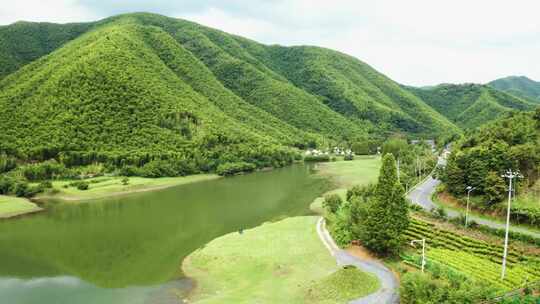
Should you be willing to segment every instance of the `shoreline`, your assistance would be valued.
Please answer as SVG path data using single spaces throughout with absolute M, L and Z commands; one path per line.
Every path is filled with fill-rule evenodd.
M 47 209 L 36 206 L 34 209 L 31 209 L 26 211 L 12 212 L 8 213 L 0 214 L 0 220 L 4 220 L 17 218 L 45 211 Z
M 69 188 L 64 188 L 61 186 L 77 180 L 66 180 L 53 182 L 53 187 L 61 192 L 54 194 L 47 193 L 38 195 L 30 200 L 41 204 L 49 202 L 73 203 L 89 201 L 146 192 L 157 191 L 177 186 L 206 181 L 219 179 L 224 177 L 214 174 L 199 174 L 190 176 L 156 178 L 130 177 L 130 183 L 126 185 L 121 184 L 122 177 L 111 177 L 113 178 L 100 177 L 92 179 L 88 179 L 90 187 L 88 190 L 80 190 Z M 96 181 L 94 184 L 92 181 Z
M 26 198 L 12 196 L 0 195 L 0 220 L 11 219 L 18 217 L 39 212 L 46 210 L 39 206 L 34 202 Z

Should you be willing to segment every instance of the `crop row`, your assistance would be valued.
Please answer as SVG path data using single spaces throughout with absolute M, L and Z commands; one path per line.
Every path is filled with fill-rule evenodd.
M 500 280 L 500 276 L 503 246 L 491 244 L 436 227 L 433 224 L 416 219 L 412 219 L 409 227 L 405 233 L 406 240 L 426 238 L 428 266 L 430 262 L 445 266 L 471 278 L 489 283 L 501 289 L 508 289 L 520 286 L 525 282 L 540 279 L 540 261 L 539 257 L 528 256 L 510 247 L 507 262 L 507 271 L 504 282 Z M 405 259 L 409 265 L 419 264 L 419 260 Z M 418 255 L 413 259 L 421 259 Z
M 415 219 L 413 219 L 406 233 L 406 237 L 408 240 L 412 239 L 425 238 L 429 246 L 438 248 L 440 247 L 453 250 L 459 250 L 466 251 L 473 254 L 493 260 L 497 260 L 502 258 L 503 252 L 502 246 L 491 244 L 478 240 L 457 234 L 453 232 L 436 228 L 433 224 Z M 508 261 L 510 264 L 522 262 L 528 259 L 523 253 L 518 251 L 511 247 L 509 247 Z
M 431 259 L 455 269 L 460 272 L 476 279 L 486 281 L 495 286 L 503 286 L 510 289 L 520 286 L 527 282 L 538 280 L 540 277 L 531 272 L 529 267 L 524 267 L 520 265 L 513 266 L 508 266 L 506 272 L 505 279 L 503 282 L 500 278 L 501 272 L 501 264 L 484 259 L 468 253 L 443 249 L 433 249 L 428 251 L 427 256 L 427 260 Z

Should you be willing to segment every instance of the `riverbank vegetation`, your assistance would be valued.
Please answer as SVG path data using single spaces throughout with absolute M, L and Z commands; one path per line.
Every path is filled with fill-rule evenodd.
M 341 269 L 320 240 L 316 230 L 317 217 L 310 216 L 289 218 L 275 223 L 267 223 L 252 229 L 231 233 L 214 240 L 192 254 L 184 261 L 183 269 L 187 276 L 194 278 L 198 283 L 188 302 L 196 303 L 247 303 L 255 300 L 259 303 L 343 303 L 366 295 L 378 289 L 380 285 L 374 276 L 362 272 L 356 268 Z
M 35 198 L 39 200 L 48 199 L 66 201 L 74 201 L 89 200 L 127 194 L 139 192 L 155 190 L 191 183 L 205 181 L 219 178 L 219 176 L 214 174 L 200 174 L 183 177 L 172 177 L 154 178 L 132 177 L 107 176 L 85 179 L 84 182 L 86 187 L 80 188 L 80 182 L 74 182 L 71 180 L 61 180 L 53 181 L 51 189 L 42 193 L 38 194 Z

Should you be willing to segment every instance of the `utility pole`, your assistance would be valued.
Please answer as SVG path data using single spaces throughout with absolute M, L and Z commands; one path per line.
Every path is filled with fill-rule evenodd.
M 425 257 L 425 238 L 424 238 L 420 240 L 412 240 L 410 244 L 411 244 L 411 246 L 415 247 L 414 244 L 415 242 L 419 242 L 422 243 L 422 256 L 421 267 L 421 271 L 424 272 L 425 264 L 426 264 Z
M 469 186 L 466 188 L 467 192 L 467 205 L 466 212 L 465 223 L 465 227 L 467 227 L 468 223 L 469 212 L 470 196 L 471 190 L 472 192 L 475 188 L 476 187 Z
M 501 177 L 510 179 L 509 180 L 508 196 L 507 217 L 506 224 L 505 239 L 503 257 L 502 265 L 501 280 L 504 280 L 505 276 L 506 266 L 506 262 L 508 250 L 508 239 L 509 233 L 510 217 L 511 203 L 513 188 L 513 178 L 522 178 L 523 176 L 518 172 L 513 172 L 510 168 L 505 174 L 501 176 Z
M 400 183 L 400 159 L 398 155 L 397 164 L 397 171 L 398 183 Z

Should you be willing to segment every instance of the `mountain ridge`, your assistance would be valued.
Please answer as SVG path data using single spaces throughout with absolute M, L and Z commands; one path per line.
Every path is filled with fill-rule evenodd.
M 540 104 L 540 82 L 535 81 L 525 76 L 509 76 L 503 78 L 497 79 L 488 83 L 489 86 L 508 93 L 528 100 L 535 103 Z
M 465 84 L 441 84 L 430 89 L 422 88 L 406 87 L 412 92 L 433 108 L 463 129 L 472 129 L 503 116 L 512 111 L 527 111 L 535 109 L 535 104 L 523 99 L 485 85 L 470 83 Z

